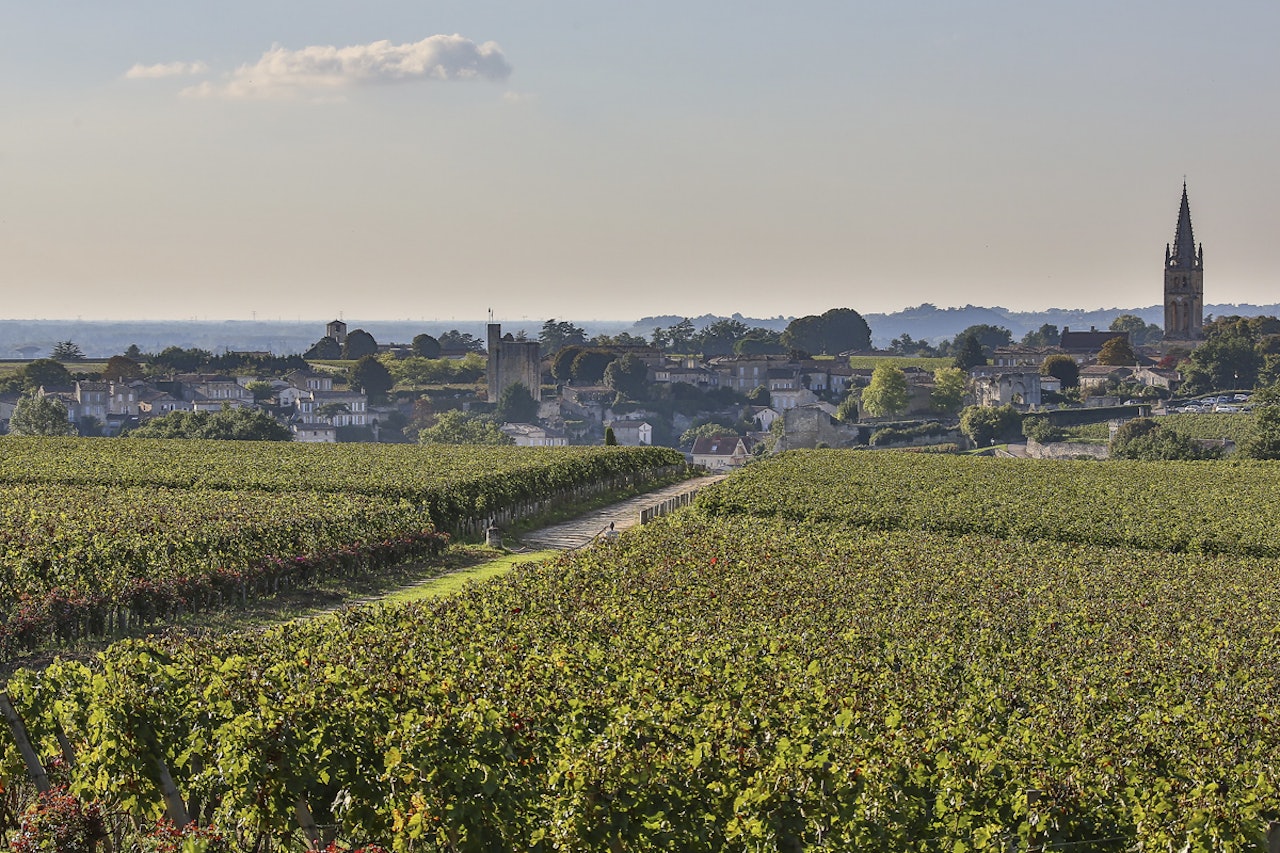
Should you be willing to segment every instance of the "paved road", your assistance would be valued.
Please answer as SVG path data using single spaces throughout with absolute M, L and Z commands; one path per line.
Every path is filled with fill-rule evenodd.
M 713 475 L 685 481 L 631 498 L 587 514 L 571 521 L 528 532 L 519 537 L 519 545 L 530 550 L 556 549 L 561 550 L 572 550 L 586 546 L 614 524 L 616 530 L 623 530 L 639 524 L 641 511 L 672 497 L 697 490 L 723 479 L 726 475 Z

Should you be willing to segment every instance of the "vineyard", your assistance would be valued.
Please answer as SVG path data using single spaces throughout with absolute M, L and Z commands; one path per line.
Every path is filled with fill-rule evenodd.
M 697 507 L 712 515 L 774 517 L 800 523 L 823 521 L 864 528 L 924 530 L 953 535 L 975 534 L 1180 552 L 1198 552 L 1280 557 L 1280 479 L 1271 463 L 1242 461 L 1144 463 L 1116 460 L 1097 463 L 820 450 L 785 454 L 766 465 L 749 467 L 732 479 L 700 494 Z
M 835 452 L 790 453 L 702 491 L 694 509 L 658 520 L 607 545 L 515 571 L 449 597 L 399 608 L 361 609 L 268 632 L 192 639 L 174 635 L 115 644 L 94 661 L 65 661 L 14 676 L 6 689 L 53 781 L 85 808 L 133 818 L 106 822 L 118 849 L 161 816 L 217 830 L 235 850 L 377 843 L 394 850 L 1186 850 L 1263 851 L 1280 810 L 1280 562 L 1254 538 L 1228 548 L 1228 535 L 1275 514 L 1264 465 L 1214 465 L 1229 479 L 1214 496 L 1243 491 L 1254 499 L 1197 517 L 1213 478 L 1194 465 L 1003 465 L 1000 460 Z M 1217 537 L 1177 553 L 1154 546 L 1164 521 L 1134 512 L 1120 546 L 1103 546 L 1083 527 L 1058 528 L 1076 514 L 1112 525 L 1118 498 L 1155 488 L 1162 512 L 1210 527 Z M 1017 514 L 1032 516 L 997 538 L 974 534 L 970 504 L 984 492 L 990 526 Z M 1 739 L 0 772 L 9 780 L 34 772 L 14 740 Z M 886 520 L 912 502 L 929 505 L 891 525 Z
M 580 489 L 646 475 L 683 460 L 670 450 L 571 448 L 565 449 L 273 446 L 262 443 L 5 438 L 0 449 L 0 661 L 49 641 L 116 635 L 130 626 L 153 622 L 325 576 L 354 574 L 440 553 L 448 532 L 484 525 L 486 518 L 532 507 Z
M 1159 416 L 1155 419 L 1162 428 L 1170 429 L 1193 439 L 1207 440 L 1228 439 L 1242 446 L 1256 435 L 1256 417 L 1250 413 L 1206 413 L 1179 413 Z M 1109 425 L 1103 423 L 1071 427 L 1066 430 L 1071 437 L 1106 443 L 1110 439 Z

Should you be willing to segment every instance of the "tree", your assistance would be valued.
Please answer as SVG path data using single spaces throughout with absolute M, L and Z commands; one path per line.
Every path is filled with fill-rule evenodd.
M 364 391 L 370 398 L 382 399 L 389 392 L 394 385 L 394 380 L 388 368 L 373 355 L 364 355 L 349 370 L 348 375 L 351 386 Z
M 232 408 L 225 405 L 218 412 L 174 412 L 151 421 L 127 434 L 131 437 L 155 438 L 266 441 L 289 441 L 293 437 L 289 429 L 261 410 L 250 408 Z
M 539 335 L 539 340 L 541 347 L 541 353 L 545 356 L 557 352 L 566 346 L 586 344 L 586 330 L 567 321 L 558 321 L 553 318 L 544 322 Z
M 954 367 L 947 367 L 934 370 L 934 388 L 930 395 L 931 403 L 934 409 L 941 413 L 952 414 L 959 411 L 963 403 L 967 385 L 967 377 L 964 371 Z
M 870 415 L 877 418 L 891 416 L 904 411 L 907 407 L 909 400 L 906 378 L 902 370 L 888 363 L 881 363 L 874 369 L 870 382 L 861 395 L 861 403 L 864 410 Z
M 1071 356 L 1063 354 L 1054 354 L 1045 359 L 1040 368 L 1040 374 L 1048 376 L 1053 376 L 1059 379 L 1063 389 L 1073 388 L 1079 386 L 1079 366 Z
M 269 398 L 274 394 L 275 390 L 270 382 L 259 380 L 248 382 L 244 388 L 253 394 L 255 404 Z
M 1184 373 L 1184 384 L 1182 390 L 1187 393 L 1200 393 L 1211 390 L 1253 388 L 1257 382 L 1259 373 L 1263 365 L 1263 358 L 1258 352 L 1255 340 L 1247 335 L 1230 333 L 1213 336 L 1196 347 L 1190 354 Z
M 599 384 L 603 379 L 605 370 L 608 365 L 616 356 L 610 351 L 599 349 L 585 349 L 578 352 L 572 362 L 570 370 L 573 381 L 580 385 L 592 385 Z
M 679 445 L 684 446 L 690 446 L 695 443 L 698 438 L 726 436 L 736 436 L 740 433 L 733 427 L 715 422 L 707 422 L 684 431 L 679 438 Z
M 434 425 L 424 429 L 419 434 L 419 443 L 424 444 L 446 444 L 509 445 L 514 444 L 514 440 L 501 432 L 497 424 L 487 416 L 467 413 L 460 410 L 450 410 L 439 415 Z
M 176 372 L 188 373 L 198 371 L 212 356 L 211 352 L 197 348 L 186 349 L 175 346 L 170 346 L 149 358 L 153 369 L 165 369 Z
M 1250 401 L 1254 407 L 1255 425 L 1254 436 L 1241 447 L 1242 455 L 1248 458 L 1273 460 L 1280 459 L 1280 384 L 1254 392 Z
M 859 396 L 855 393 L 849 393 L 840 403 L 837 408 L 835 418 L 839 421 L 845 423 L 854 423 L 858 421 L 859 409 Z M 775 420 L 775 424 L 779 421 Z
M 44 397 L 33 391 L 20 398 L 10 419 L 9 430 L 13 435 L 26 436 L 60 436 L 71 435 L 76 432 L 76 427 L 69 421 L 68 410 L 60 401 L 52 397 Z
M 957 352 L 953 361 L 953 366 L 963 371 L 967 371 L 973 367 L 987 364 L 987 359 L 978 336 L 974 333 L 970 332 L 957 339 Z
M 326 336 L 320 339 L 302 355 L 306 359 L 325 360 L 334 360 L 342 358 L 342 347 L 334 337 Z
M 132 359 L 136 361 L 142 358 L 142 354 L 137 344 L 130 344 L 124 353 L 125 357 Z
M 737 341 L 745 335 L 749 330 L 745 323 L 733 318 L 723 318 L 712 323 L 696 336 L 694 343 L 698 350 L 706 357 L 722 356 L 731 354 Z
M 439 340 L 442 350 L 458 350 L 470 353 L 484 353 L 485 345 L 483 341 L 473 335 L 453 329 L 440 335 Z
M 1005 439 L 1013 436 L 1021 425 L 1021 416 L 1010 404 L 999 407 L 969 406 L 962 410 L 959 423 L 960 429 L 975 445 L 980 447 L 992 444 L 998 439 Z
M 642 399 L 645 395 L 647 385 L 648 369 L 646 363 L 629 352 L 609 363 L 604 370 L 603 377 L 605 384 L 619 393 L 633 400 Z
M 1117 337 L 1106 341 L 1100 350 L 1097 357 L 1097 363 L 1103 365 L 1128 366 L 1137 364 L 1137 358 L 1128 337 Z
M 117 355 L 112 357 L 107 361 L 102 374 L 102 380 L 108 382 L 121 382 L 141 378 L 143 371 L 141 365 L 136 361 L 126 356 Z
M 781 341 L 781 333 L 763 328 L 753 328 L 735 343 L 733 349 L 735 354 L 744 355 L 785 354 L 787 350 Z
M 605 446 L 617 446 L 617 441 L 615 433 L 612 426 L 610 426 L 605 428 L 604 441 Z
M 517 382 L 509 385 L 500 393 L 496 408 L 496 418 L 499 422 L 510 423 L 528 423 L 536 420 L 539 407 L 530 390 L 522 383 Z
M 1124 424 L 1117 430 L 1110 443 L 1111 458 L 1156 461 L 1210 459 L 1221 457 L 1221 451 L 1216 448 L 1205 448 L 1183 434 L 1161 426 L 1154 420 L 1146 418 L 1136 418 Z
M 820 315 L 810 315 L 792 320 L 781 335 L 781 342 L 789 349 L 797 349 L 812 353 L 835 354 L 846 351 L 868 349 L 871 344 L 871 332 L 865 320 L 857 311 L 847 308 L 832 308 Z
M 769 406 L 771 397 L 769 390 L 764 384 L 760 384 L 747 393 L 746 397 L 750 404 L 760 406 Z
M 1012 344 L 1012 333 L 1004 327 L 987 324 L 976 324 L 968 327 L 956 336 L 953 343 L 956 348 L 960 348 L 967 336 L 972 335 L 976 337 L 983 350 L 984 358 L 989 357 L 996 348 L 1008 346 Z
M 441 346 L 439 341 L 434 337 L 428 334 L 423 333 L 415 336 L 412 340 L 411 346 L 414 354 L 419 357 L 431 359 L 437 359 L 441 357 Z
M 1062 429 L 1053 425 L 1047 417 L 1039 415 L 1029 415 L 1023 418 L 1022 428 L 1023 435 L 1031 440 L 1041 444 L 1060 441 L 1066 436 Z
M 348 333 L 343 345 L 341 358 L 348 360 L 358 360 L 366 356 L 376 355 L 378 348 L 378 344 L 372 335 L 363 329 L 356 329 Z
M 1040 347 L 1055 346 L 1061 341 L 1061 332 L 1056 325 L 1046 323 L 1041 325 L 1038 329 L 1027 333 L 1021 340 L 1022 345 L 1030 347 Z
M 70 340 L 56 342 L 51 352 L 51 358 L 61 362 L 73 361 L 73 362 L 85 360 L 85 355 L 79 346 Z
M 652 336 L 652 345 L 662 350 L 678 353 L 690 353 L 692 349 L 692 342 L 697 329 L 689 318 L 683 318 L 677 323 L 665 328 L 654 328 Z
M 51 387 L 71 384 L 72 379 L 69 371 L 60 363 L 51 359 L 37 359 L 25 365 L 21 371 L 21 377 L 22 387 L 28 391 L 35 391 L 42 387 Z
M 1126 313 L 1115 317 L 1109 327 L 1110 331 L 1120 331 L 1128 333 L 1131 346 L 1137 347 L 1160 341 L 1163 337 L 1163 331 L 1160 326 L 1153 324 L 1148 324 L 1136 315 Z

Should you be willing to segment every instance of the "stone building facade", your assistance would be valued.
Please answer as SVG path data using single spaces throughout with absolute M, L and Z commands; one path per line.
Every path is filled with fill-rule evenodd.
M 489 402 L 496 403 L 504 390 L 513 384 L 521 383 L 529 390 L 535 401 L 541 401 L 541 372 L 540 345 L 538 341 L 518 341 L 509 333 L 503 337 L 500 324 L 490 323 L 487 327 L 487 346 L 488 350 L 487 373 L 487 398 Z

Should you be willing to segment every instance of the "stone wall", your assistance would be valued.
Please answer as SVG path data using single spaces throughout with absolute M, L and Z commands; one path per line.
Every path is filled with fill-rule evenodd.
M 1082 457 L 1102 460 L 1110 457 L 1108 444 L 1060 442 L 1054 442 L 1043 444 L 1027 439 L 1027 455 L 1032 458 L 1043 459 L 1073 459 Z

